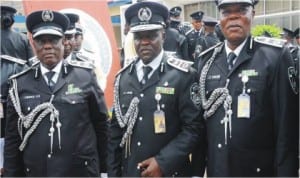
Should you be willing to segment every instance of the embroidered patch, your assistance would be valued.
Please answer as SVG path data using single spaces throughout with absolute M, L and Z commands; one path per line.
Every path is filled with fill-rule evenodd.
M 256 71 L 254 70 L 256 69 L 249 69 L 247 70 L 243 70 L 240 75 L 240 77 L 243 76 L 248 76 L 249 77 L 254 76 L 258 76 L 258 72 Z
M 68 87 L 68 89 L 65 94 L 67 95 L 81 93 L 82 91 L 80 88 L 74 87 L 74 84 L 69 84 Z
M 193 83 L 190 89 L 190 95 L 191 99 L 196 106 L 199 107 L 200 105 L 201 100 L 200 97 L 200 89 L 199 84 L 195 82 L 196 83 Z
M 156 87 L 156 93 L 165 94 L 174 95 L 175 91 L 175 88 L 167 87 Z
M 288 70 L 288 76 L 290 84 L 292 89 L 295 94 L 298 94 L 299 90 L 299 87 L 297 83 L 297 76 L 296 71 L 294 67 L 289 67 Z

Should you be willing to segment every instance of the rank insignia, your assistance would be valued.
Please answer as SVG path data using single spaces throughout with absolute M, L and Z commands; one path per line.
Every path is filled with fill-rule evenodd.
M 299 87 L 297 83 L 297 76 L 296 71 L 294 67 L 289 67 L 288 70 L 288 76 L 290 84 L 294 93 L 297 94 L 298 94 Z
M 80 88 L 74 87 L 74 84 L 69 84 L 68 87 L 68 89 L 65 94 L 67 95 L 81 93 L 82 91 Z
M 156 93 L 164 94 L 173 95 L 174 95 L 175 92 L 175 88 L 167 87 L 156 87 Z
M 200 96 L 200 89 L 199 84 L 195 82 L 196 83 L 193 83 L 190 89 L 190 95 L 191 99 L 196 106 L 199 106 L 201 101 Z

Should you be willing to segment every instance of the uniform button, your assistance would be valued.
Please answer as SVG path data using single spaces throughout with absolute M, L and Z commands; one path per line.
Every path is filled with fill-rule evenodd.
M 224 124 L 224 120 L 222 119 L 220 122 L 220 124 Z
M 143 119 L 143 117 L 139 117 L 139 120 L 142 121 Z
M 51 158 L 51 154 L 48 154 L 48 158 Z
M 247 93 L 251 93 L 251 89 L 247 89 Z
M 28 168 L 26 168 L 26 171 L 29 172 L 31 170 Z
M 256 171 L 259 172 L 262 170 L 259 168 L 257 168 Z
M 29 112 L 31 108 L 29 107 L 27 109 Z
M 163 104 L 162 103 L 161 108 L 165 108 L 165 104 Z
M 219 143 L 218 146 L 218 148 L 222 148 L 222 144 Z
M 88 164 L 88 162 L 86 161 L 84 163 L 86 167 Z
M 175 172 L 174 175 L 177 176 L 178 174 L 178 172 Z
M 77 102 L 73 101 L 72 100 L 72 104 L 75 104 Z
M 141 146 L 141 142 L 137 142 L 137 145 L 140 146 Z
M 141 92 L 140 97 L 144 97 L 144 94 L 142 93 Z
M 124 108 L 125 106 L 125 104 L 122 104 L 121 107 Z

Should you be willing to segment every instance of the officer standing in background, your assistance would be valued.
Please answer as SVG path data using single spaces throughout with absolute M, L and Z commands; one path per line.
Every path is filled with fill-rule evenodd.
M 264 37 L 258 37 L 253 39 L 250 35 L 251 27 L 255 12 L 254 6 L 259 1 L 255 0 L 216 0 L 220 15 L 220 25 L 225 37 L 225 42 L 217 45 L 213 48 L 202 53 L 200 64 L 200 95 L 203 116 L 206 120 L 207 138 L 207 176 L 212 177 L 277 177 L 298 176 L 299 161 L 298 156 L 299 134 L 299 106 L 297 93 L 299 89 L 295 86 L 295 71 L 289 51 L 280 40 Z
M 25 176 L 32 177 L 97 177 L 106 172 L 107 126 L 107 111 L 104 99 L 104 94 L 97 84 L 94 72 L 91 68 L 83 63 L 64 60 L 63 55 L 63 43 L 64 33 L 68 26 L 69 22 L 68 18 L 59 12 L 48 10 L 43 11 L 36 11 L 28 15 L 26 21 L 26 25 L 29 32 L 32 33 L 34 50 L 40 62 L 26 70 L 11 77 L 11 86 L 9 90 L 9 97 L 7 105 L 7 122 L 4 155 L 4 176 L 11 177 Z
M 68 60 L 72 60 L 74 52 L 73 54 L 73 52 L 75 48 L 75 38 L 76 30 L 75 23 L 79 20 L 79 16 L 77 14 L 69 13 L 64 13 L 68 18 L 70 22 L 70 23 L 66 31 L 65 30 L 64 39 L 64 59 Z
M 74 50 L 75 52 L 79 52 L 82 48 L 82 43 L 84 38 L 83 37 L 83 30 L 81 24 L 77 22 L 76 24 L 75 22 L 75 27 L 76 31 L 75 34 L 75 43 L 74 47 L 75 45 Z
M 204 28 L 202 28 L 202 17 L 203 19 L 204 12 L 200 11 L 198 11 L 191 14 L 190 17 L 192 17 L 192 21 L 193 29 L 192 29 L 185 34 L 186 37 L 188 42 L 188 46 L 189 60 L 193 61 L 194 63 L 195 59 L 195 51 L 196 43 L 198 38 L 204 35 Z
M 0 120 L 1 124 L 0 141 L 0 175 L 4 174 L 3 173 L 3 160 L 4 144 L 5 128 L 6 108 L 8 93 L 9 84 L 8 80 L 10 76 L 17 73 L 22 71 L 26 66 L 26 61 L 21 59 L 16 58 L 6 55 L 1 55 L 0 63 L 1 65 L 1 70 L 0 81 L 1 87 L 0 92 Z
M 188 51 L 188 45 L 186 37 L 178 32 L 176 29 L 170 27 L 169 24 L 170 21 L 167 21 L 165 32 L 165 37 L 163 45 L 163 49 L 166 51 L 168 51 L 174 53 L 177 57 L 185 60 L 189 60 Z
M 17 11 L 17 10 L 11 7 L 7 6 L 1 6 L 1 55 L 8 55 L 17 58 L 25 60 L 27 60 L 33 56 L 33 52 L 30 44 L 28 39 L 26 35 L 22 33 L 16 32 L 12 30 L 12 26 L 14 23 L 14 15 Z
M 191 166 L 189 155 L 193 149 L 197 141 L 201 139 L 202 123 L 200 118 L 199 111 L 196 106 L 199 102 L 195 92 L 198 88 L 196 71 L 190 67 L 191 63 L 188 61 L 178 59 L 165 53 L 162 47 L 164 36 L 164 30 L 168 16 L 168 9 L 161 4 L 154 2 L 146 1 L 131 5 L 125 12 L 126 21 L 131 25 L 130 29 L 134 36 L 134 42 L 137 54 L 138 55 L 132 63 L 127 66 L 117 74 L 114 89 L 114 102 L 112 119 L 109 128 L 108 161 L 108 176 L 115 177 L 160 177 L 164 176 L 169 177 L 173 176 L 186 177 L 192 176 Z
M 208 16 L 204 16 L 203 20 L 204 28 L 204 35 L 198 38 L 196 42 L 195 53 L 195 58 L 196 63 L 197 63 L 200 53 L 211 47 L 215 45 L 219 42 L 219 40 L 215 32 L 215 27 L 218 22 L 217 21 L 217 20 L 212 17 Z

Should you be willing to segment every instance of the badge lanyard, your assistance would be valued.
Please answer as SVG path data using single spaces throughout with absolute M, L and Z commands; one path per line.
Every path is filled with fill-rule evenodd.
M 161 97 L 162 97 L 160 93 L 156 93 L 158 94 L 155 94 L 155 99 L 157 102 L 157 109 L 154 113 L 154 130 L 155 134 L 167 133 L 166 132 L 166 126 L 165 119 L 165 115 L 164 110 L 163 112 L 160 108 L 160 103 L 159 103 L 161 99 Z
M 238 103 L 237 114 L 237 118 L 244 118 L 249 119 L 250 117 L 250 97 L 246 92 L 246 84 L 249 80 L 249 77 L 247 75 L 243 75 L 242 77 L 243 89 L 242 93 L 238 96 Z

